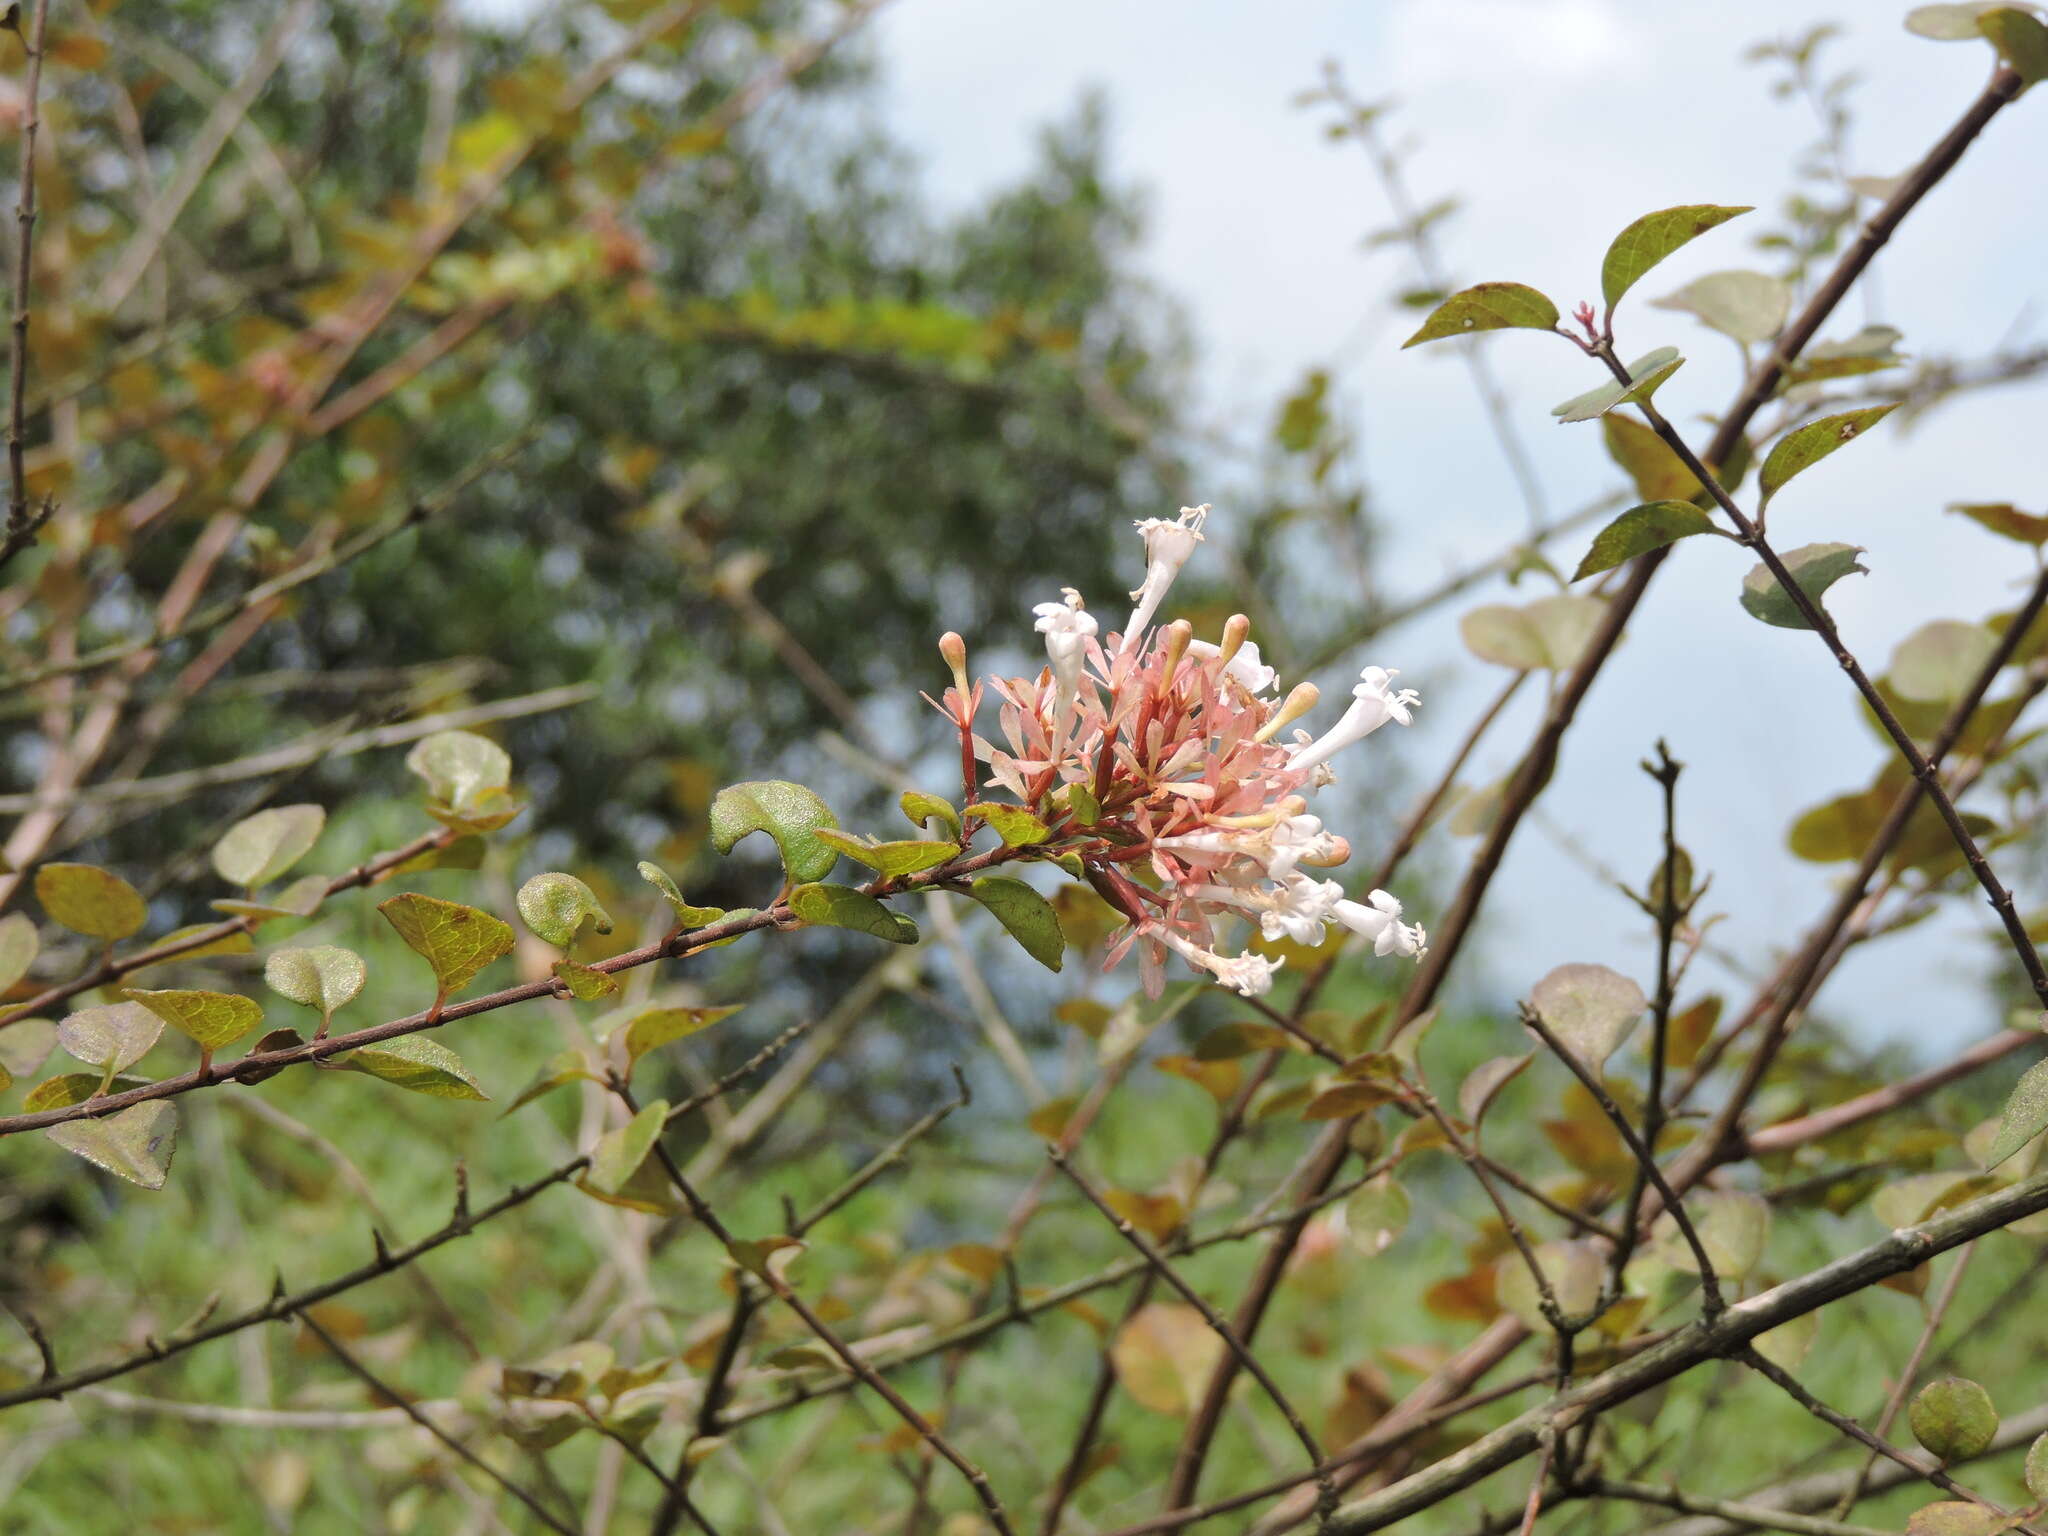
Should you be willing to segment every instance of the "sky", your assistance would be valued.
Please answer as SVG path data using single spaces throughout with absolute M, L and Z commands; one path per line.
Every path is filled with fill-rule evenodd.
M 1030 166 L 1035 131 L 1097 87 L 1111 106 L 1111 168 L 1146 196 L 1145 273 L 1187 309 L 1200 350 L 1191 413 L 1199 429 L 1241 446 L 1309 367 L 1332 366 L 1385 529 L 1385 589 L 1412 592 L 1514 540 L 1526 515 L 1456 357 L 1398 349 L 1413 316 L 1383 303 L 1406 258 L 1361 244 L 1389 215 L 1368 163 L 1292 102 L 1334 58 L 1358 97 L 1395 99 L 1417 198 L 1461 198 L 1439 241 L 1457 280 L 1518 279 L 1569 305 L 1597 294 L 1599 259 L 1611 235 L 1643 212 L 1686 202 L 1778 206 L 1792 184 L 1791 151 L 1816 137 L 1809 105 L 1772 99 L 1764 72 L 1740 58 L 1749 43 L 1833 20 L 1845 28 L 1825 58 L 1859 74 L 1849 171 L 1888 176 L 1917 160 L 1983 85 L 1989 49 L 1908 36 L 1892 3 L 1730 0 L 1711 6 L 1646 6 L 1614 0 L 1291 0 L 1285 5 L 1084 0 L 896 0 L 875 22 L 883 121 L 913 153 L 935 208 L 966 208 Z M 1881 759 L 1846 682 L 1815 636 L 1758 625 L 1735 602 L 1749 559 L 1731 544 L 1697 539 L 1668 562 L 1584 709 L 1543 808 L 1596 858 L 1641 880 L 1654 858 L 1656 792 L 1635 765 L 1661 735 L 1685 763 L 1680 830 L 1699 867 L 1717 872 L 1709 908 L 1729 914 L 1714 936 L 1756 966 L 1792 942 L 1828 899 L 1834 869 L 1797 863 L 1782 851 L 1786 826 L 1806 806 L 1866 783 Z M 1870 574 L 1843 582 L 1828 599 L 1850 647 L 1876 671 L 1919 624 L 2012 606 L 2033 571 L 2027 552 L 1942 512 L 1949 502 L 2010 500 L 2039 509 L 2041 386 L 1976 395 L 1903 431 L 1883 427 L 1774 502 L 1772 531 L 1779 548 L 1826 539 L 1865 544 Z M 2005 340 L 2040 341 L 2048 201 L 2038 195 L 2043 119 L 2030 101 L 2003 115 L 1878 260 L 1874 310 L 1853 299 L 1823 336 L 1846 336 L 1871 316 L 1902 329 L 1910 354 L 1981 354 Z M 1955 985 L 2001 964 L 1988 908 L 1957 902 L 1954 912 L 1857 956 L 1823 995 L 1823 1011 L 1866 1034 L 1935 1056 L 1999 1023 L 1980 990 Z M 1535 828 L 1524 828 L 1482 917 L 1489 984 L 1513 994 L 1562 961 L 1602 961 L 1649 981 L 1651 950 L 1642 917 Z M 1470 605 L 1537 595 L 1500 586 L 1384 637 L 1353 662 L 1397 666 L 1426 693 L 1418 724 L 1393 743 L 1411 783 L 1430 779 L 1503 674 L 1463 654 L 1454 623 Z M 1615 489 L 1594 427 L 1554 425 L 1547 406 L 1601 381 L 1564 345 L 1513 332 L 1488 343 L 1554 510 Z M 1658 398 L 1682 425 L 1726 404 L 1740 375 L 1733 347 L 1683 317 L 1636 304 L 1622 315 L 1623 355 L 1675 343 L 1689 361 Z M 1760 264 L 1739 221 L 1670 259 L 1638 291 L 1654 298 L 1709 270 Z M 1536 721 L 1534 698 L 1496 728 L 1472 775 L 1483 782 L 1508 770 Z M 1218 517 L 1244 471 L 1217 455 Z M 2010 871 L 2023 911 L 2048 901 Z M 1582 535 L 1559 543 L 1559 564 L 1577 561 Z M 1471 850 L 1436 833 L 1446 864 Z

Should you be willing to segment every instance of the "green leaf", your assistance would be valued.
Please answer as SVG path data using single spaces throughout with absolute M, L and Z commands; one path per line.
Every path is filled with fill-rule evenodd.
M 1934 1502 L 1917 1510 L 1908 1519 L 1905 1536 L 1999 1536 L 2024 1520 L 2024 1514 L 2003 1514 L 1993 1508 L 1960 1500 Z
M 432 734 L 417 742 L 405 760 L 405 766 L 424 781 L 434 798 L 450 809 L 472 808 L 495 791 L 504 792 L 510 784 L 511 760 L 502 748 L 486 738 L 466 731 L 450 730 Z
M 1585 1066 L 1597 1075 L 1612 1052 L 1627 1038 L 1648 1003 L 1639 985 L 1601 964 L 1573 963 L 1554 968 L 1532 987 L 1528 1002 L 1565 1047 Z
M 210 903 L 213 909 L 228 915 L 247 918 L 257 925 L 274 919 L 310 917 L 318 911 L 326 898 L 330 882 L 326 876 L 311 874 L 295 880 L 271 897 L 259 899 L 222 899 Z
M 1062 968 L 1065 939 L 1055 908 L 1023 881 L 987 875 L 971 882 L 967 894 L 986 908 L 1031 957 L 1055 973 Z
M 1908 31 L 1932 40 L 1955 41 L 1974 40 L 1982 36 L 1978 26 L 1979 19 L 1988 13 L 2010 5 L 2014 0 L 1965 0 L 1965 3 L 1928 4 L 1916 7 L 1907 14 L 1904 24 Z
M 1985 1166 L 1988 1171 L 2012 1157 L 2048 1127 L 2048 1060 L 2036 1064 L 2020 1078 L 2006 1104 L 1997 1136 L 1989 1152 Z
M 0 994 L 4 994 L 25 976 L 39 952 L 39 939 L 35 923 L 24 914 L 16 913 L 0 919 Z
M 1575 423 L 1599 418 L 1623 405 L 1651 399 L 1656 391 L 1685 361 L 1676 348 L 1666 346 L 1646 354 L 1627 366 L 1628 382 L 1614 380 L 1553 406 L 1551 412 L 1564 423 Z
M 174 989 L 170 990 L 125 990 L 123 995 L 187 1035 L 207 1053 L 234 1042 L 262 1022 L 262 1006 L 245 996 L 204 990 Z
M 1868 572 L 1857 558 L 1863 551 L 1862 547 L 1838 543 L 1818 543 L 1787 551 L 1780 557 L 1799 587 L 1817 606 L 1827 589 L 1848 574 Z M 1769 625 L 1796 629 L 1812 628 L 1767 567 L 1760 562 L 1744 579 L 1740 602 L 1745 611 Z
M 517 939 L 508 924 L 472 907 L 414 893 L 404 893 L 379 904 L 378 908 L 408 946 L 428 960 L 438 983 L 437 1000 L 442 1000 L 471 981 L 483 968 L 512 950 Z
M 31 1017 L 17 1020 L 0 1031 L 0 1066 L 14 1079 L 27 1077 L 40 1068 L 57 1044 L 57 1025 L 48 1018 Z
M 49 917 L 65 929 L 111 943 L 137 933 L 147 919 L 147 907 L 139 893 L 127 881 L 109 871 L 94 866 L 71 863 L 49 863 L 37 870 L 34 883 L 36 894 Z
M 392 873 L 404 875 L 437 870 L 452 870 L 473 871 L 481 868 L 486 846 L 481 836 L 471 834 L 458 837 L 444 846 L 430 847 L 397 867 Z
M 961 846 L 956 842 L 915 840 L 883 841 L 862 838 L 838 829 L 820 828 L 813 835 L 839 852 L 887 876 L 907 875 L 929 869 L 958 855 Z
M 586 882 L 566 873 L 550 872 L 534 876 L 523 884 L 516 895 L 516 908 L 531 931 L 545 941 L 563 950 L 572 946 L 586 921 L 599 935 L 612 932 L 614 923 Z
M 2010 503 L 2000 504 L 1952 504 L 1947 510 L 1967 517 L 1994 533 L 2038 549 L 2048 542 L 2048 516 L 2024 513 Z
M 1706 513 L 1687 501 L 1661 500 L 1630 508 L 1600 531 L 1572 577 L 1573 582 L 1615 567 L 1637 556 L 1668 545 L 1680 539 L 1713 531 L 1713 523 Z
M 1898 408 L 1896 402 L 1822 417 L 1788 433 L 1768 452 L 1760 472 L 1760 503 L 1767 503 L 1791 479 L 1859 436 Z
M 551 973 L 568 991 L 573 998 L 583 1001 L 591 1001 L 615 994 L 619 989 L 619 984 L 613 974 L 563 958 L 552 965 Z
M 1066 807 L 1077 824 L 1083 826 L 1093 826 L 1101 820 L 1101 806 L 1091 789 L 1084 783 L 1075 781 L 1063 785 L 1053 798 L 1056 804 Z
M 917 942 L 918 931 L 914 922 L 892 911 L 877 899 L 854 888 L 813 883 L 799 886 L 789 894 L 788 903 L 793 913 L 806 923 L 847 928 L 894 943 L 908 944 Z
M 164 1020 L 136 1002 L 91 1007 L 71 1014 L 57 1026 L 57 1040 L 70 1055 L 109 1074 L 121 1072 L 141 1059 L 154 1046 L 162 1032 Z
M 1751 209 L 1747 206 L 1687 205 L 1657 211 L 1636 220 L 1615 237 L 1602 262 L 1602 288 L 1605 302 L 1610 312 L 1635 282 L 1667 257 L 1702 234 Z
M 176 1145 L 177 1117 L 174 1105 L 158 1100 L 131 1106 L 109 1116 L 76 1120 L 49 1127 L 45 1133 L 49 1140 L 114 1175 L 153 1191 L 164 1187 Z
M 902 812 L 914 827 L 922 831 L 930 820 L 937 819 L 949 829 L 955 839 L 959 838 L 962 828 L 960 815 L 951 803 L 941 797 L 916 791 L 904 791 L 899 802 Z
M 610 1037 L 623 1042 L 629 1074 L 640 1058 L 652 1050 L 695 1034 L 738 1012 L 743 1004 L 709 1007 L 673 1007 L 651 1010 L 635 1015 Z
M 565 1050 L 550 1057 L 528 1083 L 501 1113 L 502 1118 L 551 1091 L 574 1081 L 601 1082 L 578 1050 Z
M 149 1079 L 118 1074 L 110 1081 L 100 1073 L 69 1073 L 48 1079 L 38 1084 L 25 1096 L 22 1108 L 27 1112 L 36 1112 L 83 1103 L 104 1091 L 112 1093 L 146 1085 Z
M 2016 7 L 2004 6 L 1977 17 L 1976 27 L 1995 47 L 2001 59 L 2019 75 L 2023 83 L 2022 91 L 2048 77 L 2048 30 L 2036 16 Z
M 1346 1201 L 1344 1209 L 1346 1236 L 1354 1248 L 1369 1257 L 1383 1253 L 1404 1233 L 1411 1215 L 1412 1205 L 1406 1190 L 1391 1173 L 1384 1173 L 1361 1185 Z
M 1446 299 L 1403 344 L 1403 349 L 1431 340 L 1501 328 L 1555 329 L 1561 317 L 1554 303 L 1539 291 L 1521 284 L 1509 282 L 1486 282 L 1463 290 Z
M 1538 668 L 1568 670 L 1578 662 L 1605 614 L 1606 606 L 1601 599 L 1575 594 L 1556 594 L 1518 608 L 1510 605 L 1487 605 L 1467 613 L 1459 624 L 1462 637 L 1477 657 L 1519 670 Z
M 334 1012 L 358 996 L 366 980 L 366 968 L 362 957 L 340 946 L 322 946 L 280 948 L 270 955 L 265 966 L 265 980 L 272 990 L 294 1003 L 317 1010 L 321 1014 L 323 1032 Z
M 352 1052 L 339 1059 L 341 1065 L 410 1091 L 437 1098 L 484 1101 L 489 1099 L 455 1053 L 420 1035 L 399 1036 Z
M 1598 1302 L 1603 1268 L 1600 1254 L 1588 1242 L 1550 1241 L 1535 1247 L 1534 1257 L 1549 1283 L 1558 1305 L 1566 1316 L 1585 1313 Z M 1510 1251 L 1496 1262 L 1497 1293 L 1501 1306 L 1540 1334 L 1549 1326 L 1543 1315 L 1539 1292 L 1520 1253 Z
M 2031 1497 L 2038 1502 L 2048 1502 L 2048 1433 L 2034 1439 L 2027 1454 L 2024 1465 L 2024 1483 Z
M 1997 1432 L 1999 1417 L 1984 1387 L 1966 1378 L 1947 1376 L 1929 1383 L 1914 1395 L 1908 1416 L 1913 1434 L 1922 1447 L 1945 1463 L 1972 1458 L 1986 1451 Z
M 251 890 L 280 877 L 311 850 L 323 830 L 326 813 L 322 807 L 308 803 L 266 809 L 236 823 L 213 846 L 210 857 L 215 871 L 228 883 Z
M 1195 1043 L 1192 1053 L 1197 1060 L 1208 1061 L 1235 1059 L 1260 1051 L 1279 1050 L 1301 1051 L 1306 1049 L 1295 1037 L 1275 1025 L 1254 1021 L 1239 1021 L 1211 1029 Z
M 1745 345 L 1764 342 L 1777 334 L 1789 312 L 1791 289 L 1783 280 L 1755 271 L 1732 270 L 1706 274 L 1674 293 L 1651 302 L 1651 307 L 1693 314 L 1705 325 Z
M 996 802 L 973 802 L 964 807 L 968 816 L 979 817 L 995 830 L 1005 845 L 1013 847 L 1033 845 L 1044 842 L 1051 832 L 1044 821 L 1025 808 Z
M 2000 638 L 1983 624 L 1948 620 L 1931 622 L 1914 631 L 1894 650 L 1887 679 L 1901 697 L 1917 702 L 1950 704 L 1964 697 L 1997 648 Z
M 657 865 L 647 861 L 640 861 L 637 867 L 642 878 L 652 885 L 671 906 L 681 927 L 688 929 L 705 926 L 727 915 L 723 910 L 713 907 L 698 907 L 689 903 L 671 877 Z
M 838 827 L 837 818 L 812 790 L 784 780 L 742 782 L 720 791 L 713 802 L 709 816 L 711 840 L 718 854 L 728 854 L 740 839 L 756 831 L 765 831 L 777 842 L 788 879 L 799 884 L 821 880 L 837 861 L 838 853 L 813 835 L 820 827 Z
M 669 1107 L 666 1101 L 658 1100 L 643 1107 L 628 1123 L 605 1134 L 593 1148 L 586 1180 L 594 1190 L 607 1195 L 618 1195 L 649 1157 L 663 1129 Z
M 1846 377 L 1859 376 L 1899 366 L 1906 360 L 1895 348 L 1904 334 L 1894 327 L 1882 325 L 1866 325 L 1849 338 L 1812 344 L 1785 371 L 1784 381 L 1787 387 Z
M 1679 457 L 1649 426 L 1628 416 L 1609 413 L 1601 418 L 1602 437 L 1610 457 L 1628 474 L 1645 503 L 1670 500 L 1689 501 L 1702 494 L 1704 488 Z

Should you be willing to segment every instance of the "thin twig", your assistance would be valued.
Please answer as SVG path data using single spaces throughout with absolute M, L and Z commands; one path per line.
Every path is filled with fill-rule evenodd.
M 30 31 L 19 32 L 27 52 L 28 66 L 22 106 L 22 137 L 11 326 L 10 379 L 11 390 L 8 453 L 10 487 L 7 522 L 0 543 L 0 570 L 31 543 L 53 510 L 47 500 L 38 514 L 30 512 L 25 464 L 28 350 L 34 226 L 36 219 L 35 157 L 39 127 L 39 93 L 44 54 L 48 0 L 36 0 Z
M 396 1390 L 386 1385 L 322 1326 L 310 1311 L 301 1310 L 296 1314 L 302 1325 L 323 1343 L 330 1353 L 377 1395 L 394 1403 L 410 1419 L 464 1462 L 479 1471 L 528 1508 L 547 1527 L 563 1536 L 578 1536 L 577 1531 L 554 1514 L 539 1499 L 455 1438 Z
M 1145 1259 L 1148 1266 L 1198 1312 L 1274 1404 L 1304 1448 L 1312 1468 L 1321 1468 L 1325 1458 L 1319 1442 L 1269 1373 L 1231 1327 L 1226 1318 L 1174 1269 L 1164 1254 L 1125 1217 L 1117 1212 L 1072 1164 L 1058 1146 L 1047 1147 L 1049 1160 Z M 1336 1506 L 1337 1492 L 1327 1470 L 1315 1472 L 1319 1493 L 1318 1507 L 1324 1518 Z

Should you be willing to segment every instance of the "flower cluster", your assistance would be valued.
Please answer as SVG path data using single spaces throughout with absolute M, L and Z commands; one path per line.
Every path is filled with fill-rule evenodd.
M 1217 927 L 1233 917 L 1254 923 L 1264 938 L 1316 945 L 1333 922 L 1371 939 L 1377 953 L 1416 956 L 1425 948 L 1424 931 L 1401 921 L 1401 904 L 1382 890 L 1350 901 L 1337 881 L 1311 873 L 1344 863 L 1350 846 L 1308 809 L 1315 791 L 1334 780 L 1330 760 L 1389 721 L 1407 725 L 1420 699 L 1385 668 L 1365 667 L 1342 718 L 1318 738 L 1301 729 L 1279 738 L 1319 701 L 1312 683 L 1275 698 L 1276 673 L 1263 662 L 1244 615 L 1232 616 L 1217 643 L 1196 639 L 1188 622 L 1154 623 L 1179 570 L 1204 539 L 1207 505 L 1139 522 L 1148 568 L 1122 632 L 1104 635 L 1074 588 L 1034 610 L 1049 662 L 1037 677 L 966 679 L 964 644 L 952 634 L 941 642 L 956 683 L 939 705 L 961 731 L 963 776 L 972 801 L 983 776 L 1033 813 L 1046 830 L 1045 851 L 1082 875 L 1128 921 L 1108 950 L 1111 965 L 1136 947 L 1148 993 L 1159 993 L 1169 952 L 1248 997 L 1267 991 L 1280 962 L 1249 953 L 1223 954 Z M 997 697 L 1000 745 L 975 732 L 976 716 L 990 691 Z

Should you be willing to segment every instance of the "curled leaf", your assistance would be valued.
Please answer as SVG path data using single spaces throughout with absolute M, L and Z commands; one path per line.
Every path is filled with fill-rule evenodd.
M 788 878 L 797 883 L 816 882 L 831 870 L 839 854 L 813 835 L 821 827 L 838 827 L 837 818 L 812 790 L 789 781 L 748 781 L 722 789 L 714 799 L 709 816 L 711 840 L 716 851 L 726 855 L 742 837 L 765 830 L 777 843 Z
M 1786 551 L 1780 558 L 1799 588 L 1817 607 L 1828 588 L 1847 575 L 1868 572 L 1858 559 L 1864 548 L 1840 543 L 1817 543 Z M 1765 564 L 1759 562 L 1744 579 L 1740 600 L 1743 609 L 1763 622 L 1778 627 L 1801 629 L 1812 628 L 1801 610 Z
M 586 921 L 599 934 L 609 934 L 614 923 L 586 882 L 566 873 L 550 872 L 533 876 L 522 885 L 516 896 L 517 909 L 531 931 L 546 942 L 565 949 L 572 945 Z

